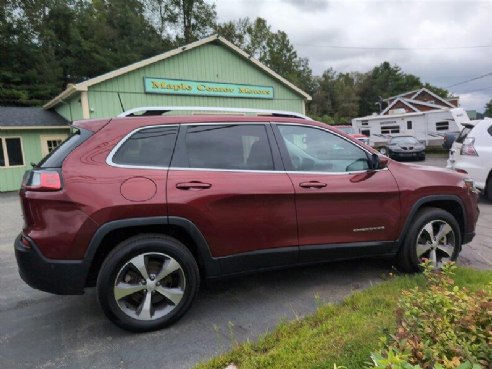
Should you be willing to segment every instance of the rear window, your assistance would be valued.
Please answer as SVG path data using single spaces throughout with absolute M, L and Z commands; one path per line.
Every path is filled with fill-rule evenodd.
M 469 127 L 465 126 L 459 135 L 456 140 L 457 143 L 463 143 L 463 142 L 471 130 L 472 128 L 473 127 Z
M 117 150 L 112 159 L 113 163 L 121 165 L 153 167 L 169 167 L 175 144 L 178 128 L 177 126 L 170 126 L 168 127 L 156 127 L 141 129 L 128 138 Z
M 77 147 L 85 141 L 94 133 L 85 129 L 79 128 L 70 135 L 70 136 L 53 150 L 36 165 L 36 167 L 41 168 L 61 168 L 63 162 L 66 157 Z

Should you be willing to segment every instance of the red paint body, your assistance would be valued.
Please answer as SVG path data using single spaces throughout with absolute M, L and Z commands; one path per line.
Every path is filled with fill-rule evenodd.
M 34 241 L 42 254 L 49 259 L 82 260 L 97 229 L 109 222 L 122 219 L 158 216 L 174 216 L 188 219 L 196 225 L 207 242 L 213 257 L 220 257 L 259 250 L 297 246 L 398 240 L 413 206 L 422 197 L 432 195 L 457 195 L 464 205 L 467 228 L 463 232 L 473 232 L 478 216 L 476 202 L 478 198 L 463 185 L 463 175 L 441 169 L 401 164 L 390 160 L 386 169 L 361 173 L 329 174 L 272 172 L 211 171 L 201 170 L 119 168 L 106 164 L 107 156 L 117 143 L 130 132 L 139 127 L 168 124 L 197 123 L 283 122 L 317 126 L 332 130 L 326 124 L 297 119 L 264 117 L 211 116 L 187 116 L 159 117 L 115 118 L 111 121 L 94 120 L 74 124 L 96 133 L 66 157 L 61 170 L 63 189 L 55 192 L 38 192 L 21 189 L 22 205 L 25 217 L 24 235 Z M 315 180 L 327 185 L 321 188 L 305 188 L 298 185 Z M 354 232 L 354 228 L 385 227 L 373 232 Z M 183 189 L 191 182 L 201 182 L 206 188 Z M 375 151 L 348 136 L 342 135 L 373 153 Z

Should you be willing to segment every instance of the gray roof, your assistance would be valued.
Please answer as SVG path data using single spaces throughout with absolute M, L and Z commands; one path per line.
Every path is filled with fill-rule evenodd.
M 24 127 L 49 126 L 56 127 L 56 126 L 65 127 L 71 123 L 55 112 L 38 107 L 8 107 L 0 106 L 0 127 Z

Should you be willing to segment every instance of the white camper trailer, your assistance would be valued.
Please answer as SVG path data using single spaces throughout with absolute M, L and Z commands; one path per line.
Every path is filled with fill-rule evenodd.
M 429 146 L 440 146 L 443 142 L 443 137 L 446 132 L 461 131 L 464 123 L 471 122 L 465 110 L 456 106 L 434 94 L 428 90 L 424 88 L 413 91 L 386 99 L 388 107 L 378 114 L 352 119 L 352 125 L 355 131 L 370 137 L 370 145 L 377 147 L 384 146 L 392 136 L 405 135 L 411 135 L 424 142 Z

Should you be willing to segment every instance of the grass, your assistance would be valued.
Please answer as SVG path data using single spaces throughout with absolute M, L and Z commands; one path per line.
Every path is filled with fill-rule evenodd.
M 275 330 L 263 336 L 256 342 L 236 343 L 231 351 L 196 366 L 196 369 L 224 369 L 232 362 L 240 369 L 259 369 L 264 368 L 293 369 L 308 368 L 313 369 L 334 368 L 334 364 L 352 369 L 361 368 L 369 361 L 369 355 L 378 348 L 380 337 L 387 331 L 392 332 L 395 328 L 395 308 L 402 289 L 408 289 L 418 286 L 424 286 L 425 282 L 422 275 L 403 275 L 393 277 L 373 287 L 353 294 L 340 303 L 321 306 L 314 314 L 294 321 L 281 323 Z M 465 268 L 458 268 L 455 277 L 456 284 L 474 290 L 479 290 L 492 280 L 492 271 L 481 271 Z

